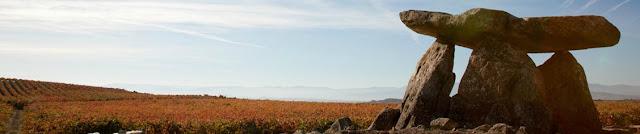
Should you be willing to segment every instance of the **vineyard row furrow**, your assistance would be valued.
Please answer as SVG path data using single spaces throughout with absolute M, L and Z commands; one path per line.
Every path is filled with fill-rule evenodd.
M 110 100 L 129 99 L 150 97 L 153 95 L 132 92 L 121 89 L 90 86 L 81 85 L 50 82 L 17 79 L 5 78 L 0 78 L 0 100 L 4 98 L 23 99 L 42 101 L 62 101 L 75 100 L 79 101 L 88 100 Z

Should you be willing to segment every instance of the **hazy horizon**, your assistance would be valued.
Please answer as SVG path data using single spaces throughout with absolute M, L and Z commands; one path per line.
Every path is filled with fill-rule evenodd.
M 113 0 L 91 1 L 59 0 L 55 1 L 25 0 L 0 1 L 0 54 L 5 59 L 0 69 L 0 77 L 27 79 L 92 85 L 105 85 L 123 83 L 146 85 L 164 85 L 206 87 L 217 86 L 268 87 L 284 87 L 301 86 L 343 89 L 374 87 L 402 87 L 406 85 L 418 59 L 435 38 L 417 34 L 404 26 L 398 18 L 398 12 L 411 9 L 447 12 L 457 14 L 472 8 L 480 7 L 504 10 L 518 17 L 538 16 L 587 15 L 603 15 L 621 30 L 622 35 L 618 46 L 572 51 L 585 70 L 589 83 L 609 85 L 619 84 L 640 86 L 638 54 L 640 37 L 640 1 L 620 0 L 603 1 L 595 0 L 537 1 L 532 0 L 518 1 L 487 0 L 477 1 L 424 1 L 420 0 L 398 1 L 369 0 L 361 1 L 328 1 L 316 0 L 294 1 L 218 1 L 196 0 L 179 1 L 167 0 L 156 1 L 138 0 L 127 1 Z M 454 71 L 458 82 L 463 75 L 471 50 L 457 46 Z M 538 66 L 552 54 L 530 54 Z M 249 92 L 245 94 L 261 94 Z
M 373 100 L 380 100 L 388 98 L 402 99 L 405 93 L 405 86 L 393 87 L 372 87 L 350 88 L 313 87 L 297 86 L 256 87 L 241 86 L 211 87 L 178 86 L 156 85 L 130 84 L 110 84 L 105 86 L 125 89 L 131 91 L 161 95 L 210 95 L 214 96 L 223 95 L 229 97 L 233 97 L 249 99 L 287 100 L 308 101 L 335 102 L 365 102 Z M 640 99 L 640 86 L 620 85 L 605 85 L 591 83 L 589 86 L 594 100 L 613 100 L 636 99 Z M 459 83 L 455 83 L 450 96 L 456 95 Z

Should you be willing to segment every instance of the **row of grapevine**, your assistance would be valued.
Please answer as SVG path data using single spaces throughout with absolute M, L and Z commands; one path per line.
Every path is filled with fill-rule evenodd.
M 255 100 L 219 98 L 204 99 L 175 98 L 177 99 L 148 99 L 101 101 L 70 101 L 42 102 L 34 103 L 29 106 L 30 110 L 25 115 L 22 132 L 27 133 L 88 133 L 92 132 L 113 133 L 119 130 L 141 130 L 147 133 L 292 133 L 297 130 L 311 131 L 316 130 L 326 130 L 335 119 L 346 116 L 350 117 L 356 125 L 365 128 L 372 122 L 380 110 L 386 107 L 397 107 L 397 104 L 336 103 L 301 102 L 285 101 Z
M 5 98 L 27 99 L 41 101 L 54 101 L 77 100 L 109 100 L 133 98 L 147 97 L 152 95 L 132 92 L 127 91 L 123 89 L 109 88 L 91 86 L 72 84 L 49 82 L 30 80 L 4 78 L 0 78 L 0 99 Z
M 28 93 L 30 89 L 25 89 L 27 88 L 22 87 L 21 83 L 18 83 L 16 80 L 12 79 L 0 79 L 1 83 L 0 90 L 1 91 L 3 92 L 0 92 L 3 96 L 15 96 L 13 97 L 20 96 L 29 96 L 29 93 Z

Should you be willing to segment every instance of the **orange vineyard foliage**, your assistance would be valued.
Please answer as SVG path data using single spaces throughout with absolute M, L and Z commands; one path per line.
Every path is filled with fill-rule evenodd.
M 0 133 L 6 133 L 6 129 L 7 125 L 6 123 L 8 122 L 10 117 L 12 113 L 12 108 L 8 105 L 4 103 L 3 103 L 1 104 L 0 105 Z
M 31 133 L 42 132 L 65 133 L 83 133 L 95 131 L 109 131 L 110 128 L 123 129 L 145 130 L 149 133 L 165 133 L 182 132 L 193 133 L 200 132 L 231 133 L 236 132 L 245 133 L 249 132 L 270 133 L 292 132 L 298 129 L 307 130 L 326 130 L 332 121 L 343 116 L 351 117 L 359 126 L 366 127 L 373 119 L 379 111 L 385 107 L 395 107 L 395 104 L 366 104 L 298 102 L 261 100 L 229 99 L 220 98 L 216 99 L 208 99 L 156 99 L 134 100 L 63 102 L 49 102 L 35 103 L 29 106 L 24 123 L 23 132 Z
M 399 104 L 342 103 L 331 103 L 284 101 L 235 99 L 220 96 L 200 96 L 194 95 L 180 96 L 155 95 L 132 92 L 120 89 L 26 80 L 0 78 L 0 100 L 7 103 L 0 104 L 0 133 L 6 132 L 6 123 L 10 118 L 13 107 L 26 105 L 21 128 L 23 133 L 87 133 L 91 132 L 112 133 L 121 130 L 142 130 L 148 133 L 277 133 L 286 132 L 291 133 L 298 129 L 308 131 L 317 130 L 321 132 L 327 129 L 334 120 L 343 116 L 348 116 L 361 128 L 365 128 L 384 107 L 397 107 Z M 625 126 L 635 124 L 640 124 L 640 101 L 595 101 L 598 109 L 603 126 Z
M 349 116 L 360 126 L 364 127 L 373 120 L 377 113 L 385 107 L 395 107 L 397 104 L 382 104 L 328 103 L 235 99 L 222 97 L 189 95 L 191 96 L 184 96 L 153 95 L 131 92 L 121 89 L 96 87 L 70 84 L 14 79 L 0 78 L 0 99 L 15 106 L 25 104 L 25 113 L 22 123 L 22 133 L 77 133 L 100 132 L 115 132 L 119 130 L 143 130 L 149 133 L 198 132 L 221 133 L 235 133 L 258 132 L 271 133 L 292 132 L 298 129 L 307 130 L 318 130 L 322 131 L 328 128 L 332 121 L 342 116 Z M 9 108 L 3 108 L 3 111 L 10 113 Z
M 17 99 L 21 100 L 44 101 L 63 101 L 82 100 L 86 101 L 93 100 L 109 100 L 126 99 L 150 97 L 153 95 L 130 92 L 123 89 L 109 88 L 69 84 L 49 82 L 16 79 L 0 78 L 0 99 L 4 100 Z
M 608 126 L 625 127 L 631 125 L 640 125 L 640 101 L 636 100 L 623 100 L 619 101 L 596 101 L 596 106 L 600 114 L 599 118 L 603 126 Z

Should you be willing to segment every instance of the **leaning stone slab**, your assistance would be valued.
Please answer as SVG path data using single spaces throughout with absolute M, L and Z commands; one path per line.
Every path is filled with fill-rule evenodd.
M 439 39 L 444 39 L 449 40 L 458 45 L 473 49 L 492 44 L 479 44 L 483 40 L 490 39 L 502 42 L 506 42 L 527 52 L 535 53 L 544 52 L 551 52 L 567 50 L 577 50 L 582 49 L 613 46 L 618 43 L 620 36 L 619 30 L 605 18 L 601 16 L 565 16 L 543 17 L 518 18 L 504 11 L 480 8 L 475 8 L 458 15 L 452 15 L 447 13 L 426 11 L 412 10 L 401 12 L 400 15 L 401 21 L 409 28 L 418 33 L 435 37 Z
M 416 70 L 409 82 L 405 94 L 401 107 L 401 113 L 395 128 L 400 129 L 419 126 L 419 125 L 428 126 L 431 120 L 440 117 L 446 117 L 449 107 L 449 95 L 455 81 L 455 75 L 452 71 L 453 69 L 454 45 L 442 40 L 436 40 L 422 57 L 418 63 Z
M 601 126 L 596 108 L 589 90 L 587 80 L 583 68 L 577 61 L 570 52 L 563 51 L 561 52 L 557 52 L 543 64 L 538 67 L 544 79 L 543 97 L 547 106 L 551 110 L 553 117 L 553 122 L 558 128 L 560 133 L 598 134 L 601 128 Z
M 540 91 L 543 86 L 540 81 L 536 80 L 537 70 L 535 64 L 528 56 L 526 52 L 516 49 L 504 42 L 497 42 L 490 41 L 486 42 L 479 42 L 487 45 L 478 49 L 473 50 L 465 73 L 461 80 L 457 94 L 452 99 L 450 117 L 466 126 L 470 128 L 485 124 L 505 123 L 516 127 L 525 126 L 530 133 L 550 133 L 551 127 L 551 114 L 545 106 Z

